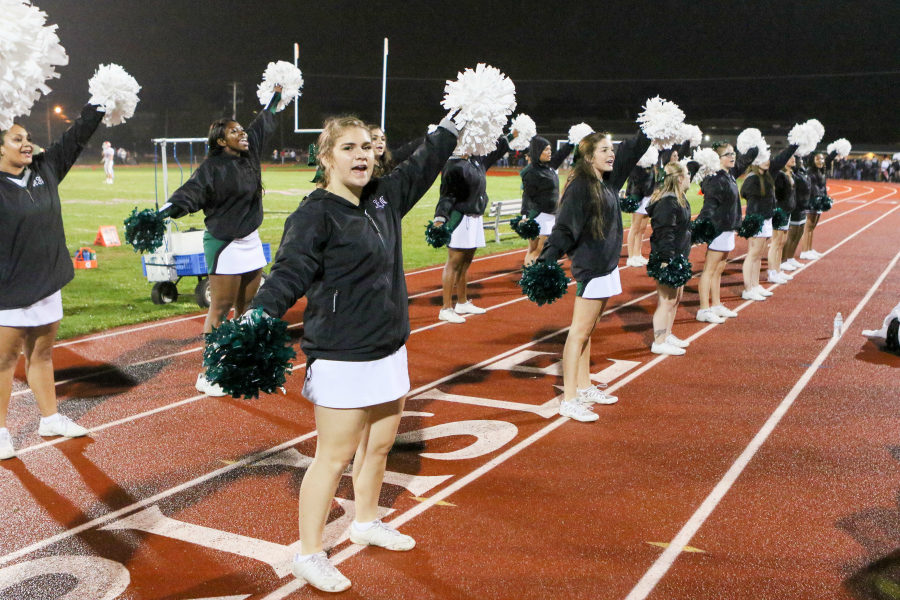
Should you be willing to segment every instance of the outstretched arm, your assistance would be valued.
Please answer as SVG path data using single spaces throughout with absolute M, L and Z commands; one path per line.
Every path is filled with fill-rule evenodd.
M 83 107 L 80 115 L 62 135 L 60 139 L 47 148 L 43 154 L 45 163 L 53 170 L 58 180 L 62 180 L 76 161 L 87 143 L 98 127 L 105 113 L 95 105 L 88 104 Z

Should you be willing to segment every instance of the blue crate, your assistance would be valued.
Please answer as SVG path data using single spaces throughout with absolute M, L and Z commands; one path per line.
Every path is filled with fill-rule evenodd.
M 181 255 L 175 255 L 175 266 L 178 276 L 199 276 L 206 275 L 207 271 L 204 254 L 198 252 L 197 254 Z M 265 258 L 268 264 L 271 260 L 271 247 L 269 243 L 263 243 L 262 245 Z

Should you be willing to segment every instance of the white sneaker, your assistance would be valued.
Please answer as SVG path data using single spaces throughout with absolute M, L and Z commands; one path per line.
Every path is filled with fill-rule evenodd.
M 786 284 L 788 280 L 782 276 L 779 272 L 772 270 L 768 270 L 767 275 L 767 281 L 772 283 L 781 284 Z
M 649 259 L 643 256 L 639 256 L 638 255 L 637 260 L 639 262 L 639 266 L 645 266 L 649 263 Z
M 736 318 L 738 315 L 738 313 L 729 309 L 723 305 L 719 304 L 710 308 L 714 313 L 720 317 L 725 318 Z
M 802 260 L 814 260 L 818 258 L 818 257 L 814 251 L 805 251 L 800 254 L 799 258 Z
M 205 378 L 205 374 L 201 372 L 198 376 L 195 387 L 198 391 L 212 397 L 222 397 L 228 395 L 221 387 L 220 385 L 211 383 Z
M 762 296 L 767 297 L 774 295 L 773 292 L 770 291 L 760 285 L 756 287 L 753 290 Z
M 5 428 L 4 430 L 0 431 L 0 460 L 8 459 L 15 456 L 15 451 L 10 434 Z
M 789 281 L 793 280 L 794 276 L 792 274 L 784 272 L 785 271 L 779 271 L 779 275 L 783 278 L 784 278 L 788 281 Z
M 591 422 L 599 419 L 599 415 L 593 412 L 589 405 L 580 402 L 563 400 L 560 404 L 559 411 L 559 415 L 582 422 Z
M 742 292 L 742 299 L 746 300 L 761 301 L 766 300 L 766 297 L 760 294 L 755 290 L 746 291 L 746 290 Z
M 302 560 L 298 560 L 296 555 L 292 564 L 292 570 L 295 577 L 302 579 L 317 589 L 328 592 L 338 592 L 347 590 L 352 584 L 329 560 L 323 551 Z
M 626 266 L 633 267 L 637 268 L 642 266 L 642 261 L 641 263 L 640 257 L 629 257 L 626 261 Z
M 651 346 L 651 352 L 655 354 L 678 356 L 686 354 L 686 350 L 665 342 L 661 343 L 654 343 Z
M 465 303 L 456 303 L 454 310 L 457 314 L 483 314 L 487 312 L 486 309 L 479 307 L 475 306 L 470 300 Z
M 696 321 L 713 323 L 717 324 L 724 323 L 726 319 L 720 316 L 714 312 L 711 308 L 697 310 Z
M 38 434 L 45 437 L 52 436 L 75 437 L 81 437 L 86 435 L 90 432 L 85 428 L 77 424 L 66 416 L 57 413 L 57 417 L 48 423 L 42 421 L 38 430 Z
M 610 405 L 616 403 L 618 399 L 617 397 L 607 394 L 595 386 L 591 386 L 584 389 L 578 389 L 578 401 L 587 404 L 599 404 Z
M 349 535 L 350 540 L 356 544 L 377 546 L 396 551 L 408 551 L 415 547 L 415 540 L 411 536 L 403 534 L 392 527 L 376 519 L 368 529 L 364 530 L 360 530 L 355 527 L 355 524 L 351 524 Z
M 792 257 L 787 261 L 793 266 L 798 269 L 804 266 L 802 262 L 801 264 L 799 261 Z
M 781 263 L 780 268 L 781 271 L 793 271 L 799 268 L 789 261 L 786 261 Z
M 439 320 L 444 321 L 451 323 L 464 323 L 466 320 L 451 308 L 442 308 L 439 313 Z
M 670 333 L 665 340 L 666 344 L 670 344 L 679 348 L 686 348 L 690 346 L 690 342 L 681 339 Z

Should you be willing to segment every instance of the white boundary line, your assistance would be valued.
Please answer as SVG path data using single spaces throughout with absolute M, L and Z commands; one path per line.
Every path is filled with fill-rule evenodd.
M 839 336 L 832 338 L 797 382 L 699 507 L 672 540 L 664 552 L 651 566 L 624 600 L 642 600 L 647 597 L 670 568 L 676 559 L 724 497 L 749 463 L 774 430 L 817 371 L 819 367 L 830 354 L 843 335 L 843 331 Z M 843 325 L 846 331 L 900 259 L 899 251 L 855 308 Z

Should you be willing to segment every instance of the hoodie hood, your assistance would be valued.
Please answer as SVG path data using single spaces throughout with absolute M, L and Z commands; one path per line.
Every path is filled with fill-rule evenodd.
M 540 162 L 539 157 L 546 147 L 550 146 L 550 142 L 545 138 L 538 136 L 534 136 L 530 142 L 529 155 L 532 159 L 532 164 L 536 165 Z

